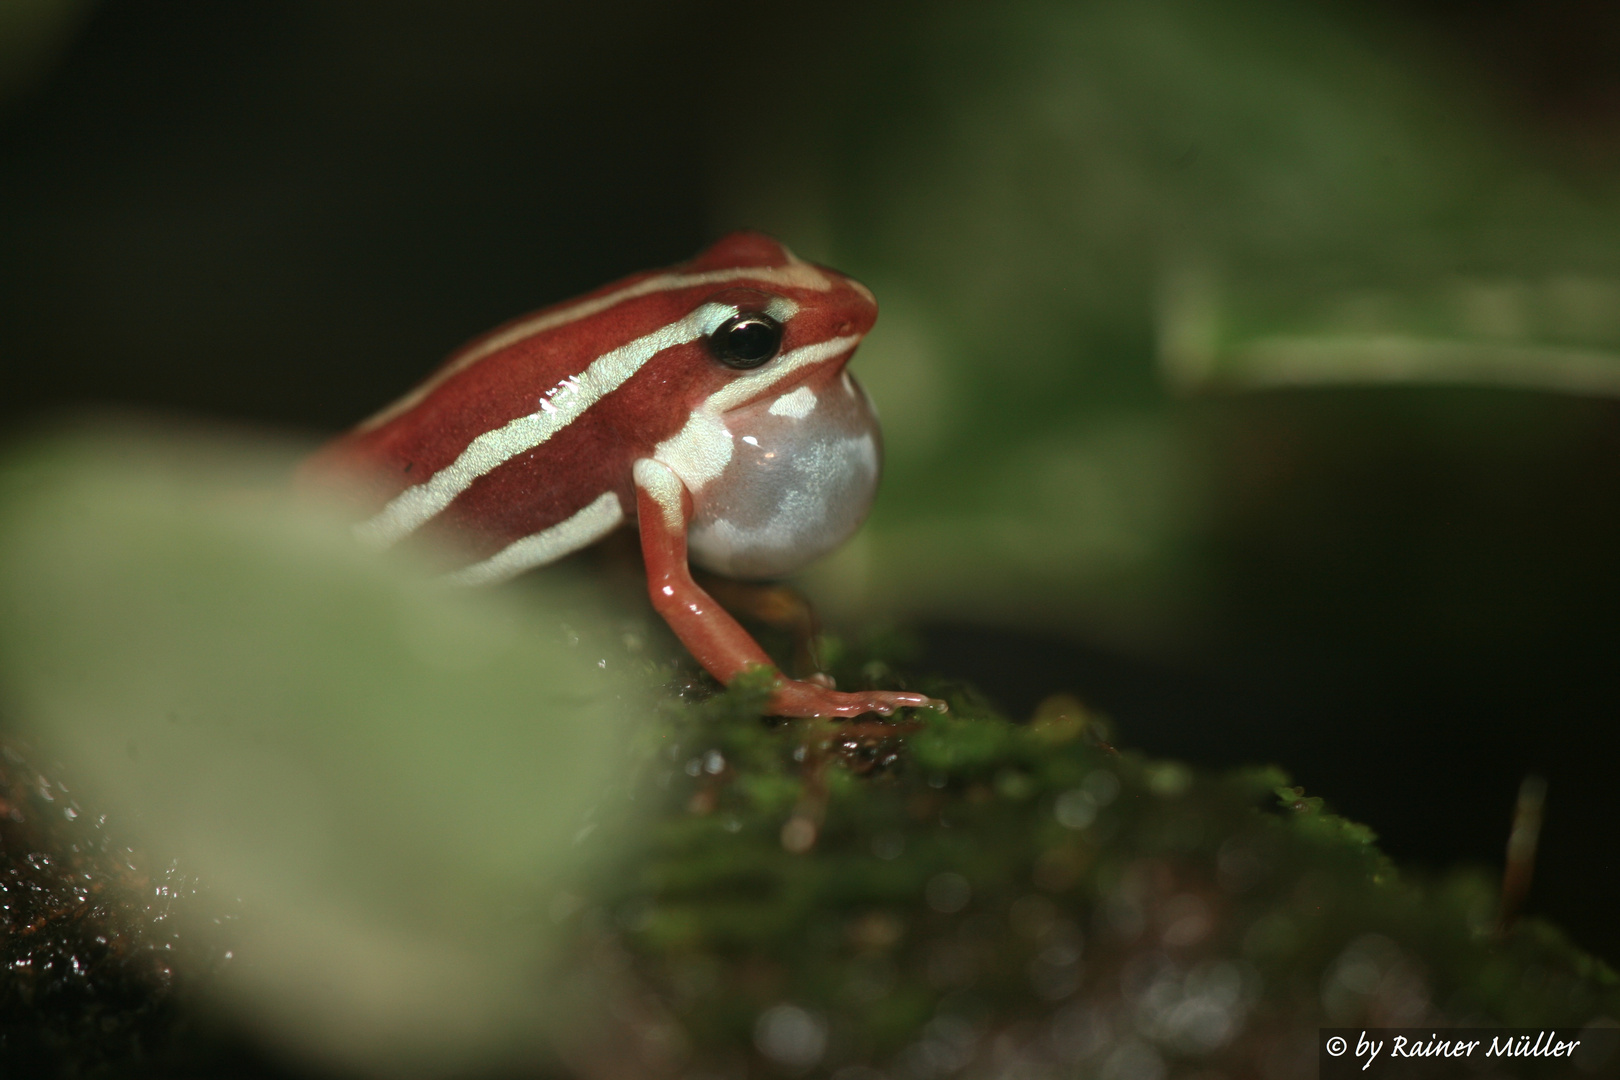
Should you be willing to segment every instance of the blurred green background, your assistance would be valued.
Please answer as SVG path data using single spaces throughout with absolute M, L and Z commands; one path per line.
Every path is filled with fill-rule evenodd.
M 870 526 L 805 584 L 837 627 L 901 620 L 922 628 L 932 668 L 974 681 L 1017 714 L 1062 688 L 1115 715 L 1129 744 L 1205 764 L 1278 761 L 1412 863 L 1499 862 L 1518 779 L 1534 768 L 1551 784 L 1540 868 L 1529 906 L 1602 955 L 1620 958 L 1620 816 L 1614 810 L 1620 525 L 1620 10 L 1601 0 L 1098 2 L 685 3 L 11 2 L 0 12 L 0 410 L 12 431 L 73 404 L 111 402 L 309 434 L 334 433 L 400 392 L 461 341 L 509 317 L 632 271 L 684 259 L 724 229 L 754 225 L 872 285 L 884 314 L 854 365 L 885 417 L 889 474 Z

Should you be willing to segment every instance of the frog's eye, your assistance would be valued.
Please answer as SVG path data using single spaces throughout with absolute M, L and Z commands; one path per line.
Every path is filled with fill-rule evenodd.
M 708 338 L 708 346 L 712 355 L 723 364 L 736 369 L 749 369 L 759 367 L 774 357 L 780 349 L 783 331 L 780 322 L 765 313 L 744 311 L 732 316 L 719 326 Z

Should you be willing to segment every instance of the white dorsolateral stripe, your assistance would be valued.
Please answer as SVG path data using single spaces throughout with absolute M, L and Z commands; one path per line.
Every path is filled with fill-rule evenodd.
M 724 413 L 765 395 L 774 387 L 802 375 L 806 369 L 816 366 L 854 348 L 859 341 L 857 336 L 844 336 L 803 346 L 785 354 L 776 361 L 733 380 L 711 395 L 695 410 L 682 430 L 656 447 L 652 456 L 673 471 L 690 491 L 697 492 L 723 472 L 733 453 L 731 434 L 722 418 Z M 814 406 L 813 391 L 809 406 Z
M 813 265 L 794 259 L 784 267 L 742 267 L 691 274 L 661 274 L 643 280 L 611 293 L 588 299 L 526 319 L 468 349 L 401 398 L 361 423 L 356 430 L 362 432 L 378 427 L 413 407 L 445 381 L 486 357 L 525 338 L 599 313 L 628 300 L 655 293 L 709 284 L 718 284 L 745 279 L 766 283 L 823 291 L 832 289 L 832 282 Z
M 355 532 L 362 541 L 379 548 L 393 544 L 433 518 L 476 481 L 515 456 L 541 445 L 608 393 L 618 388 L 659 352 L 704 337 L 738 312 L 734 306 L 706 303 L 686 317 L 596 358 L 584 371 L 572 377 L 578 389 L 566 397 L 546 401 L 549 407 L 520 417 L 474 438 L 453 463 L 433 474 L 427 481 L 402 491 L 374 517 L 356 527 Z
M 546 564 L 589 544 L 616 528 L 625 519 L 618 495 L 607 492 L 566 520 L 549 528 L 516 541 L 489 558 L 448 575 L 445 580 L 458 585 L 482 585 L 500 582 L 531 568 Z

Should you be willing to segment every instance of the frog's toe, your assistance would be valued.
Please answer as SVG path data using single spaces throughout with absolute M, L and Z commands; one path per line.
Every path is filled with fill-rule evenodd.
M 774 715 L 796 717 L 851 718 L 870 713 L 891 717 L 899 708 L 928 708 L 944 711 L 945 703 L 920 694 L 896 691 L 838 692 L 816 679 L 785 681 L 773 696 L 770 707 Z
M 897 707 L 926 708 L 942 713 L 948 712 L 948 706 L 946 702 L 920 694 L 905 692 L 891 692 L 885 695 L 891 702 L 891 709 Z

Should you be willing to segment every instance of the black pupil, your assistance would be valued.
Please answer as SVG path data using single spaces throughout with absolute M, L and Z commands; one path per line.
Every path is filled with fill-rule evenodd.
M 774 350 L 775 334 L 771 326 L 760 320 L 742 321 L 731 329 L 727 340 L 728 350 L 739 359 L 750 360 L 765 359 Z
M 717 331 L 711 342 L 715 356 L 728 366 L 739 367 L 759 366 L 773 357 L 781 344 L 782 327 L 773 319 L 760 313 L 745 313 L 735 316 Z

